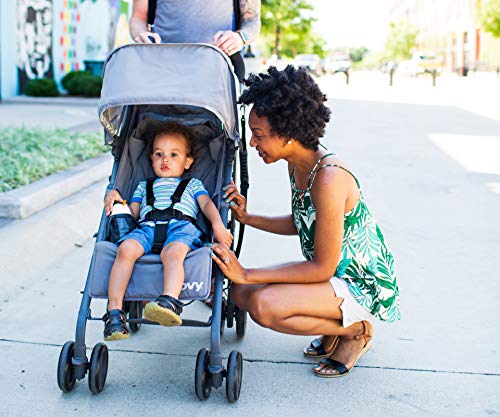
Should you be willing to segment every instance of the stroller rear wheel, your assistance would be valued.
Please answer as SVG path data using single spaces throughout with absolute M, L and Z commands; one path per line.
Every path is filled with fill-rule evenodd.
M 198 353 L 196 362 L 195 373 L 195 388 L 196 396 L 201 400 L 206 400 L 210 396 L 211 390 L 211 377 L 208 371 L 209 355 L 209 350 L 203 347 Z
M 75 343 L 72 341 L 67 341 L 63 346 L 59 357 L 57 375 L 57 380 L 59 388 L 64 392 L 68 392 L 72 391 L 75 385 L 76 378 L 74 372 L 74 367 L 72 363 L 72 359 L 74 354 L 74 347 Z
M 91 356 L 90 360 L 89 373 L 89 387 L 90 391 L 94 394 L 98 394 L 103 390 L 105 383 L 107 375 L 108 367 L 108 349 L 104 343 L 99 343 L 94 346 Z
M 143 303 L 140 301 L 132 301 L 129 305 L 129 309 L 128 316 L 129 314 L 129 319 L 141 319 L 142 317 L 144 306 L 143 308 Z M 138 332 L 141 326 L 141 323 L 137 323 L 131 322 L 129 324 L 131 332 L 134 333 Z
M 226 392 L 227 398 L 230 403 L 233 403 L 237 401 L 240 395 L 242 379 L 243 361 L 242 355 L 239 351 L 233 350 L 230 354 L 228 360 L 226 383 Z

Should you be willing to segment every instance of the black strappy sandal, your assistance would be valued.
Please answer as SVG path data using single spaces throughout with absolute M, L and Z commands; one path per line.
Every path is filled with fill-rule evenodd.
M 339 337 L 334 335 L 334 340 L 331 349 L 327 352 L 325 348 L 323 342 L 320 338 L 313 339 L 308 347 L 305 348 L 303 352 L 305 357 L 314 358 L 322 358 L 329 357 L 334 351 L 339 341 Z
M 129 331 L 126 324 L 126 313 L 118 309 L 114 309 L 107 312 L 102 318 L 105 323 L 105 327 L 103 333 L 105 341 L 112 341 L 125 339 L 129 337 Z
M 182 302 L 175 298 L 168 295 L 161 295 L 154 301 L 149 303 L 145 306 L 143 315 L 147 320 L 155 322 L 167 327 L 178 326 L 182 324 L 181 314 L 184 306 Z

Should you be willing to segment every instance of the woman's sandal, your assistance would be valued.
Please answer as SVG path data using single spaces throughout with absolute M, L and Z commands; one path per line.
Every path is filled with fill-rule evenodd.
M 105 323 L 105 327 L 103 333 L 105 341 L 112 341 L 125 339 L 129 337 L 129 331 L 126 325 L 126 313 L 123 311 L 118 309 L 114 309 L 107 312 L 102 318 Z
M 333 344 L 330 350 L 327 352 L 324 346 L 323 341 L 319 338 L 312 340 L 309 346 L 305 348 L 303 352 L 305 357 L 312 358 L 325 358 L 330 356 L 334 351 L 340 339 L 338 336 L 333 336 Z
M 178 326 L 182 324 L 181 314 L 183 309 L 183 304 L 177 299 L 168 295 L 161 295 L 154 301 L 150 302 L 145 306 L 143 314 L 144 318 L 150 321 L 155 322 L 167 327 Z
M 365 340 L 365 344 L 361 351 L 357 355 L 351 368 L 347 368 L 344 364 L 336 360 L 329 358 L 322 359 L 314 368 L 313 366 L 313 372 L 316 376 L 324 378 L 336 378 L 344 376 L 351 372 L 357 362 L 372 346 L 372 334 L 367 333 L 367 326 L 365 321 L 362 321 L 364 329 L 363 334 L 354 336 L 351 339 L 358 340 L 362 338 Z M 321 365 L 327 365 L 322 367 Z M 369 338 L 368 341 L 365 339 Z

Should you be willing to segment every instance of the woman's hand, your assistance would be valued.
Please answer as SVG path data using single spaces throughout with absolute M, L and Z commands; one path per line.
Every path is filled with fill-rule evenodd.
M 223 243 L 217 243 L 212 245 L 213 255 L 212 253 L 212 258 L 217 264 L 220 268 L 224 275 L 228 278 L 233 282 L 239 284 L 248 284 L 246 277 L 246 271 L 244 267 L 240 264 L 234 252 L 230 250 L 228 246 Z
M 139 43 L 151 44 L 154 43 L 161 43 L 161 39 L 159 35 L 159 34 L 147 31 L 139 33 L 139 34 L 133 38 L 134 42 Z M 152 42 L 150 38 L 153 38 L 154 42 Z
M 232 243 L 233 239 L 233 236 L 227 228 L 222 224 L 220 224 L 220 225 L 213 228 L 214 235 L 214 239 L 218 242 L 223 243 L 227 246 L 230 247 Z
M 217 47 L 223 50 L 223 52 L 230 56 L 241 50 L 243 47 L 243 41 L 241 37 L 238 33 L 228 30 L 226 31 L 220 31 L 216 33 L 213 39 L 213 44 Z
M 123 202 L 123 199 L 120 194 L 117 190 L 110 190 L 106 195 L 104 201 L 104 205 L 106 216 L 109 216 L 111 213 L 115 202 Z
M 233 181 L 232 180 L 230 184 L 223 188 L 225 195 L 224 193 L 223 197 L 227 203 L 228 202 L 234 216 L 240 223 L 245 224 L 248 222 L 249 215 L 247 212 L 247 207 L 246 198 L 239 193 Z

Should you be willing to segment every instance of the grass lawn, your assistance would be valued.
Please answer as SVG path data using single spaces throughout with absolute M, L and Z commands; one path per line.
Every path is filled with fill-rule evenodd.
M 48 175 L 61 171 L 74 166 L 83 161 L 103 154 L 111 149 L 103 144 L 103 132 L 89 133 L 73 132 L 63 129 L 46 130 L 27 128 L 8 127 L 0 129 L 0 192 L 4 192 L 33 182 Z

